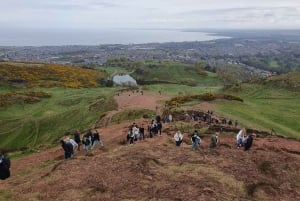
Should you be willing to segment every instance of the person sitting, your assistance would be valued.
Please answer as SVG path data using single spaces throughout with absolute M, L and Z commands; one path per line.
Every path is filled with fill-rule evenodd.
M 2 153 L 0 151 L 0 179 L 3 180 L 4 180 L 10 177 L 10 159 Z

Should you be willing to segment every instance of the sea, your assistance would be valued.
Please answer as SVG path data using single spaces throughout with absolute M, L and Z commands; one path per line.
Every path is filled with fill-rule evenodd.
M 155 30 L 143 29 L 145 30 L 137 29 L 122 29 L 100 30 L 77 30 L 73 29 L 63 30 L 57 30 L 17 29 L 2 29 L 0 32 L 0 46 L 51 46 L 74 45 L 92 45 L 115 44 L 126 44 L 124 45 L 133 44 L 156 43 L 174 42 L 197 41 L 209 41 L 218 39 L 229 38 L 229 37 L 219 35 L 212 33 L 190 31 L 176 30 Z

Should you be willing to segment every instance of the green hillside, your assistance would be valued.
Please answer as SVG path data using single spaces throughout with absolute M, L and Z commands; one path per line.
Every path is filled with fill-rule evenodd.
M 10 149 L 31 148 L 44 145 L 49 146 L 56 144 L 58 139 L 66 133 L 79 129 L 83 131 L 89 128 L 102 116 L 108 111 L 114 110 L 117 106 L 112 97 L 118 88 L 102 88 L 85 85 L 86 81 L 80 75 L 88 78 L 97 83 L 97 79 L 106 79 L 107 73 L 103 72 L 104 68 L 111 74 L 122 72 L 131 72 L 134 77 L 155 83 L 140 86 L 140 90 L 155 92 L 173 98 L 177 96 L 194 95 L 206 93 L 224 93 L 217 74 L 199 71 L 195 70 L 196 66 L 186 64 L 165 62 L 157 63 L 145 62 L 139 66 L 127 68 L 117 67 L 101 67 L 102 70 L 94 70 L 60 66 L 59 69 L 66 69 L 60 73 L 53 73 L 51 80 L 47 80 L 39 73 L 35 74 L 31 68 L 46 68 L 42 71 L 48 72 L 58 67 L 47 64 L 23 64 L 17 63 L 1 64 L 0 111 L 0 148 Z M 224 92 L 241 98 L 244 102 L 220 100 L 215 100 L 210 102 L 214 107 L 217 114 L 233 120 L 238 120 L 242 126 L 268 131 L 273 129 L 279 134 L 292 137 L 300 138 L 299 130 L 300 96 L 299 91 L 293 90 L 288 86 L 298 86 L 298 75 L 294 73 L 289 75 L 282 75 L 268 78 L 269 81 L 262 82 L 242 84 L 235 90 L 228 89 Z M 43 82 L 53 83 L 53 80 L 59 80 L 59 87 L 51 87 L 47 85 L 40 86 L 35 84 Z M 79 74 L 67 81 L 68 73 L 74 70 L 74 74 L 78 70 Z M 136 73 L 143 66 L 146 73 Z M 189 106 L 201 103 L 194 100 Z M 25 82 L 15 82 L 22 77 Z M 67 87 L 62 80 L 72 84 Z M 193 85 L 184 81 L 190 80 Z M 52 66 L 47 71 L 47 66 Z M 27 76 L 32 78 L 26 80 Z M 123 121 L 118 118 L 118 122 Z M 30 71 L 26 71 L 29 67 Z
M 286 136 L 300 138 L 300 126 L 298 122 L 300 121 L 300 92 L 294 92 L 281 88 L 255 84 L 243 84 L 240 92 L 232 92 L 233 95 L 237 95 L 243 98 L 244 102 L 239 102 L 217 101 L 216 105 L 220 114 L 232 120 L 238 119 L 244 126 L 270 131 L 274 129 L 276 133 Z

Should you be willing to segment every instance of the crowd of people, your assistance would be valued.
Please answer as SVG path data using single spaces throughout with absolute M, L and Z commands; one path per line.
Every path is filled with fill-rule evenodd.
M 64 151 L 65 155 L 65 159 L 73 158 L 76 150 L 80 152 L 80 146 L 83 145 L 83 150 L 87 152 L 94 149 L 98 145 L 103 147 L 104 144 L 97 129 L 89 129 L 86 134 L 83 135 L 82 139 L 81 139 L 79 131 L 75 132 L 72 140 L 69 136 L 61 140 L 61 145 Z M 160 116 L 156 116 L 147 126 L 147 130 L 148 132 L 146 137 L 144 125 L 139 126 L 135 123 L 130 125 L 127 133 L 127 144 L 132 145 L 139 141 L 143 140 L 147 137 L 151 138 L 162 135 L 162 121 Z M 242 128 L 236 136 L 236 145 L 238 149 L 244 147 L 245 152 L 251 148 L 253 141 L 253 134 L 247 134 L 246 129 Z M 202 140 L 197 130 L 195 130 L 190 136 L 192 150 L 198 150 L 201 144 Z M 184 136 L 179 129 L 177 130 L 173 137 L 176 145 L 178 147 L 182 144 Z M 211 135 L 209 147 L 212 148 L 216 148 L 219 142 L 219 137 L 218 133 Z M 209 113 L 211 115 L 214 113 L 210 110 Z
M 244 128 L 240 130 L 236 136 L 236 145 L 238 149 L 242 147 L 244 147 L 245 152 L 246 151 L 250 149 L 253 143 L 253 133 L 250 134 L 249 132 L 247 135 L 247 130 Z M 198 150 L 200 146 L 202 140 L 199 135 L 197 131 L 196 129 L 191 135 L 191 141 L 192 145 L 191 146 L 192 150 Z M 180 131 L 181 130 L 177 130 L 173 137 L 175 142 L 175 144 L 178 148 L 180 146 L 183 141 L 184 136 L 183 135 Z M 210 143 L 209 147 L 212 148 L 218 147 L 217 146 L 219 142 L 219 136 L 217 132 L 216 134 L 212 134 L 210 139 Z
M 73 139 L 69 137 L 66 137 L 60 141 L 62 147 L 64 151 L 64 157 L 65 159 L 72 158 L 74 157 L 76 149 L 78 151 L 80 151 L 80 146 L 83 145 L 83 150 L 84 148 L 85 152 L 89 152 L 91 150 L 95 149 L 97 145 L 101 146 L 102 148 L 104 145 L 103 140 L 102 140 L 98 131 L 99 130 L 93 129 L 89 129 L 86 134 L 83 135 L 82 139 L 81 141 L 80 132 L 77 130 L 73 135 Z

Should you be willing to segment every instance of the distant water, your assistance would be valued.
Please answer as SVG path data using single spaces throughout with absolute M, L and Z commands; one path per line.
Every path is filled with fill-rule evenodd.
M 196 41 L 206 41 L 224 38 L 229 38 L 224 36 L 210 35 L 209 33 L 199 32 L 188 32 L 173 30 L 131 30 L 127 29 L 121 30 L 99 30 L 97 31 L 69 30 L 64 31 L 60 30 L 55 31 L 53 30 L 10 30 L 6 29 L 4 30 L 0 30 L 0 46 L 40 46 L 67 45 L 89 45 L 112 44 L 131 44 L 154 43 L 173 42 Z

